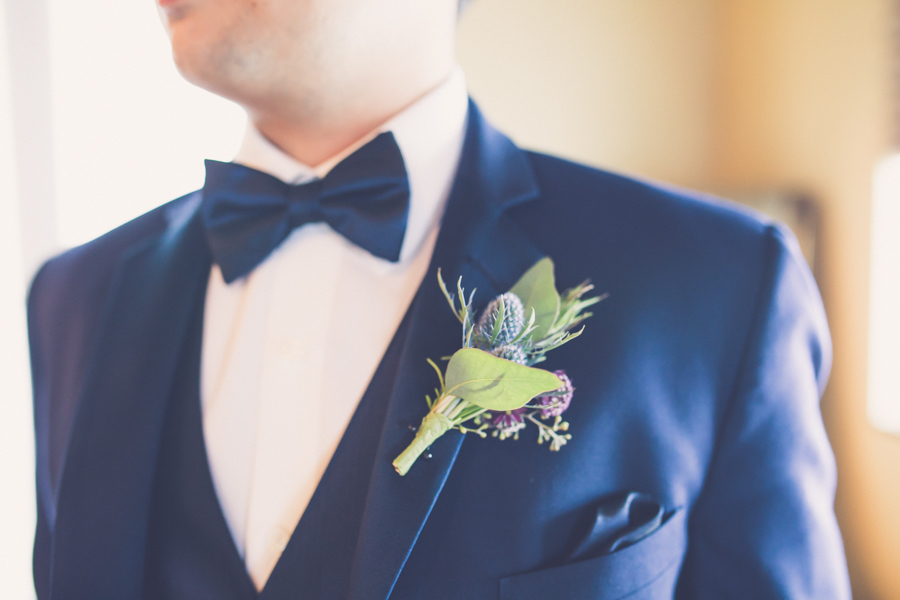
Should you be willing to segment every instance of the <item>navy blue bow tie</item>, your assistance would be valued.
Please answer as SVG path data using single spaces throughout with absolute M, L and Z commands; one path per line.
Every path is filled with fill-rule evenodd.
M 207 160 L 201 212 L 208 242 L 215 261 L 220 267 L 225 281 L 229 283 L 248 274 L 270 254 L 296 227 L 313 222 L 324 222 L 347 239 L 376 256 L 396 262 L 399 258 L 409 212 L 409 184 L 403 159 L 392 133 L 381 134 L 339 163 L 322 179 L 299 185 L 287 184 L 268 174 L 237 164 Z

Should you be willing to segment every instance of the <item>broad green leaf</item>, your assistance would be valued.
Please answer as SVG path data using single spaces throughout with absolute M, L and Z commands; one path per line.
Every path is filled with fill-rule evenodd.
M 540 394 L 558 389 L 562 384 L 558 377 L 549 371 L 528 367 L 497 357 L 475 348 L 466 348 L 457 351 L 451 358 L 445 375 L 446 393 L 460 397 L 469 402 L 486 409 L 502 411 L 520 408 Z
M 535 322 L 536 329 L 531 333 L 531 338 L 535 340 L 543 339 L 547 335 L 558 315 L 560 304 L 560 296 L 555 287 L 554 266 L 551 258 L 547 257 L 534 264 L 519 280 L 510 291 L 518 296 L 524 305 L 526 318 L 530 315 L 533 309 L 536 317 Z

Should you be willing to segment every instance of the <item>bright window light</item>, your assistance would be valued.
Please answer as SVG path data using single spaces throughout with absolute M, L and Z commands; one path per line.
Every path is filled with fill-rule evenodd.
M 868 366 L 868 415 L 872 425 L 883 431 L 900 434 L 900 154 L 894 154 L 884 159 L 877 167 L 874 174 L 872 212 Z
M 88 11 L 83 4 L 66 0 L 49 0 L 49 14 L 54 156 L 61 247 L 72 246 L 89 240 L 154 207 L 203 186 L 203 159 L 231 160 L 238 147 L 245 120 L 244 114 L 237 106 L 188 84 L 179 76 L 172 62 L 168 41 L 152 1 L 95 0 Z
M 0 596 L 7 598 L 34 598 L 31 576 L 31 550 L 36 515 L 34 485 L 34 459 L 31 396 L 25 322 L 25 283 L 19 208 L 16 193 L 16 176 L 12 116 L 12 108 L 5 7 L 0 3 L 0 282 L 0 352 L 0 483 L 0 590 Z

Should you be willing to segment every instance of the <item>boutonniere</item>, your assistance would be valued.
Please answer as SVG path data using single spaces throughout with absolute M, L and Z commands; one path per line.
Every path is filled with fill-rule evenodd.
M 538 444 L 548 443 L 551 451 L 557 451 L 570 440 L 569 425 L 561 416 L 572 401 L 574 386 L 563 370 L 549 371 L 533 366 L 544 361 L 547 353 L 579 336 L 584 330 L 575 328 L 592 315 L 584 311 L 604 297 L 584 297 L 593 287 L 587 282 L 560 294 L 555 287 L 554 266 L 551 259 L 544 258 L 527 271 L 510 291 L 494 298 L 479 315 L 472 309 L 473 292 L 466 298 L 461 279 L 457 282 L 457 294 L 450 294 L 438 270 L 438 283 L 454 314 L 462 325 L 462 348 L 450 356 L 444 372 L 430 359 L 426 359 L 437 373 L 439 385 L 432 396 L 425 396 L 429 411 L 423 419 L 411 444 L 394 460 L 393 465 L 400 475 L 405 475 L 419 456 L 437 439 L 452 428 L 486 438 L 489 434 L 500 440 L 518 439 L 520 431 L 530 423 L 538 428 Z

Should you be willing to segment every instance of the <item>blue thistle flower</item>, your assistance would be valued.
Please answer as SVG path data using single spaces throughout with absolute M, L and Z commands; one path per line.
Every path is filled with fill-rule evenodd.
M 518 296 L 510 292 L 495 297 L 487 306 L 475 329 L 476 337 L 482 349 L 489 350 L 510 344 L 522 331 L 525 325 L 525 314 L 524 307 Z
M 528 356 L 524 349 L 520 346 L 515 344 L 508 344 L 510 345 L 501 346 L 494 348 L 491 352 L 494 356 L 520 364 L 525 365 L 528 359 Z

